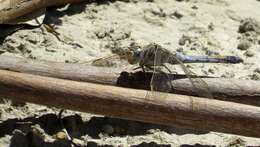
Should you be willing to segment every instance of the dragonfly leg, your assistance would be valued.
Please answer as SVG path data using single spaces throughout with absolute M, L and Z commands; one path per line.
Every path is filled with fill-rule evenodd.
M 136 70 L 141 68 L 144 74 L 145 72 L 146 74 L 146 71 L 144 67 L 145 66 L 139 66 L 135 68 L 132 70 Z
M 164 72 L 154 67 L 148 66 L 146 66 L 147 68 L 153 71 L 156 71 L 162 73 Z M 164 64 L 161 66 L 165 67 L 165 69 L 170 73 L 174 73 Z
M 153 67 L 151 66 L 145 66 L 150 70 L 156 72 L 162 73 L 164 72 L 154 66 Z
M 136 67 L 132 70 L 136 70 L 142 68 L 141 66 L 137 66 L 139 67 Z
M 144 66 L 141 66 L 142 70 L 146 76 L 146 72 Z
M 173 89 L 173 87 L 170 76 L 168 74 L 157 68 L 156 67 L 146 66 L 147 68 L 154 71 L 154 72 L 158 72 L 158 73 L 166 75 L 165 79 L 166 78 L 167 78 L 169 83 L 169 87 L 169 88 L 171 88 L 166 91 L 170 90 L 169 91 Z M 150 86 L 152 91 L 155 89 L 153 83 L 153 78 L 155 77 L 152 77 L 150 85 L 152 86 Z M 168 69 L 170 73 L 171 72 L 169 68 L 166 67 L 167 71 Z
M 132 70 L 137 70 L 141 68 L 144 73 L 146 73 L 144 66 L 139 66 L 135 68 Z
M 150 80 L 150 90 L 153 91 L 154 91 L 154 85 L 153 84 L 154 72 Z M 155 72 L 156 70 L 157 69 L 150 66 L 145 66 L 150 70 L 151 70 Z M 144 66 L 143 68 L 142 66 L 143 70 L 145 70 Z M 146 77 L 146 79 L 147 79 L 147 78 Z
M 154 68 L 150 66 L 146 66 L 148 69 L 154 71 Z
M 171 90 L 172 88 L 173 90 L 173 86 L 172 81 L 169 75 L 167 75 L 169 74 L 163 73 L 166 74 L 167 77 L 170 83 Z M 169 67 L 165 66 L 166 68 L 167 69 L 168 69 L 170 73 L 172 73 L 168 68 Z
M 42 32 L 44 33 L 44 31 L 46 31 L 50 33 L 56 37 L 59 41 L 62 41 L 59 36 L 60 36 L 60 33 L 57 32 L 54 28 L 54 27 L 49 24 L 42 24 L 41 27 Z
M 171 74 L 172 72 L 165 64 L 161 64 L 164 65 L 162 66 L 166 68 L 165 69 L 169 71 Z
M 69 134 L 64 125 L 62 118 L 62 114 L 64 111 L 64 109 L 61 109 L 58 115 L 59 122 L 62 128 L 62 130 L 66 135 L 70 143 L 73 144 L 72 139 L 72 138 Z

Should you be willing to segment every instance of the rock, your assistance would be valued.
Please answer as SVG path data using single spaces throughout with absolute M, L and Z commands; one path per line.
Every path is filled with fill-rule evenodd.
M 260 68 L 259 67 L 255 69 L 254 72 L 260 74 Z
M 243 20 L 242 20 L 239 27 L 239 33 L 245 33 L 251 31 L 253 31 L 257 33 L 258 34 L 260 34 L 260 26 L 259 21 L 258 23 L 255 19 L 251 18 L 247 18 Z
M 210 68 L 208 70 L 209 73 L 214 74 L 215 73 L 214 69 Z
M 230 140 L 229 144 L 227 145 L 230 147 L 246 146 L 245 141 L 242 139 L 238 137 L 232 137 Z
M 60 131 L 53 136 L 53 137 L 60 140 L 65 140 L 63 139 L 67 140 L 68 138 L 68 137 L 65 132 L 61 131 Z
M 256 54 L 252 51 L 250 50 L 247 51 L 243 54 L 248 57 L 252 57 Z
M 226 72 L 225 73 L 221 75 L 221 77 L 226 78 L 231 78 L 235 77 L 235 74 L 234 73 Z
M 195 5 L 191 7 L 192 9 L 197 10 L 199 8 Z
M 211 22 L 208 26 L 208 28 L 211 32 L 212 31 L 215 29 L 215 25 Z
M 181 19 L 184 15 L 178 11 L 173 12 L 175 13 L 170 14 L 170 17 L 173 18 Z
M 78 146 L 84 146 L 84 141 L 83 141 L 79 139 L 74 138 L 73 137 L 72 142 Z
M 182 53 L 183 53 L 184 49 L 181 47 L 180 47 L 175 50 Z
M 250 75 L 250 79 L 253 80 L 260 80 L 260 75 L 257 73 L 252 74 L 254 75 Z
M 238 47 L 237 48 L 241 50 L 246 50 L 251 47 L 251 42 L 250 42 L 246 40 L 242 40 L 238 45 Z
M 191 42 L 191 38 L 189 36 L 183 35 L 179 40 L 179 45 L 184 46 L 186 43 L 186 41 L 189 45 Z

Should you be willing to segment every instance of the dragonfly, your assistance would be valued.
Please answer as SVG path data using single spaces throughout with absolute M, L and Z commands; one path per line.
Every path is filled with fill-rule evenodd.
M 116 54 L 121 58 L 119 59 L 124 59 L 128 61 L 128 63 L 134 65 L 138 64 L 139 65 L 136 69 L 141 68 L 145 74 L 148 71 L 152 71 L 153 75 L 150 81 L 150 92 L 146 96 L 147 99 L 149 99 L 156 96 L 156 94 L 160 94 L 160 98 L 161 96 L 163 94 L 157 91 L 162 91 L 166 94 L 172 90 L 172 81 L 170 75 L 168 74 L 173 72 L 168 68 L 166 64 L 176 65 L 180 65 L 185 74 L 191 83 L 194 91 L 196 91 L 199 96 L 210 98 L 213 98 L 209 88 L 206 82 L 197 76 L 194 79 L 194 73 L 185 66 L 185 63 L 229 63 L 234 64 L 243 62 L 242 58 L 235 56 L 194 56 L 186 55 L 180 52 L 173 52 L 168 50 L 164 48 L 160 45 L 155 43 L 151 43 L 144 46 L 140 46 L 136 44 L 132 44 L 126 48 L 121 50 L 117 50 Z M 105 59 L 112 59 L 113 55 Z M 95 60 L 99 62 L 102 58 Z M 163 82 L 168 81 L 165 83 L 161 83 Z M 164 71 L 168 71 L 168 73 Z M 161 69 L 164 68 L 165 70 Z

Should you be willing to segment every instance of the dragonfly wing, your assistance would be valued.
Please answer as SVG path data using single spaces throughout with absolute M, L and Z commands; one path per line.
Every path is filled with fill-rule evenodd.
M 182 61 L 181 61 L 176 57 L 175 56 L 175 60 L 180 63 L 179 64 L 187 77 L 190 81 L 193 87 L 193 89 L 197 94 L 199 96 L 209 98 L 213 98 L 213 96 L 207 83 L 198 76 L 196 76 L 196 74 L 187 68 Z
M 117 63 L 121 63 L 119 62 L 120 58 L 118 55 L 111 55 L 109 56 L 108 56 L 92 60 L 88 61 L 84 61 L 80 63 L 83 64 L 87 64 L 95 66 L 107 67 L 111 67 L 116 66 Z
M 168 94 L 167 93 L 171 91 L 172 88 L 170 76 L 165 72 L 162 70 L 162 66 L 158 66 L 158 65 L 162 65 L 161 61 L 162 55 L 158 48 L 153 50 L 150 50 L 150 52 L 154 51 L 152 52 L 154 53 L 146 54 L 154 57 L 145 57 L 143 58 L 149 59 L 153 59 L 153 67 L 150 67 L 152 72 L 152 76 L 150 82 L 150 91 L 147 92 L 146 99 L 152 99 L 161 98 L 165 99 L 166 98 Z

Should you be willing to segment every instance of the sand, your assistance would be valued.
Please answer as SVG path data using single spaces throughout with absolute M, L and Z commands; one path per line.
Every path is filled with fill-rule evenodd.
M 260 68 L 258 61 L 260 54 L 260 10 L 259 12 L 260 2 L 255 0 L 140 0 L 103 1 L 75 5 L 68 5 L 63 7 L 47 9 L 45 23 L 51 24 L 59 34 L 59 38 L 52 34 L 37 27 L 30 29 L 22 29 L 1 39 L 0 50 L 1 55 L 10 55 L 28 58 L 62 62 L 81 63 L 111 55 L 115 45 L 121 47 L 128 46 L 132 43 L 143 45 L 150 43 L 157 43 L 172 51 L 178 50 L 186 54 L 197 55 L 235 55 L 244 59 L 244 63 L 234 65 L 224 64 L 192 64 L 188 67 L 198 75 L 207 75 L 211 76 L 258 80 L 260 79 Z M 260 139 L 246 137 L 213 132 L 202 132 L 135 122 L 102 117 L 89 114 L 71 111 L 65 111 L 63 120 L 67 120 L 65 125 L 72 136 L 79 139 L 81 144 L 92 146 L 100 145 L 123 146 L 185 146 L 194 145 L 217 146 L 245 146 L 249 145 L 260 146 Z M 58 114 L 59 109 L 30 104 L 23 106 L 13 106 L 8 102 L 0 105 L 0 146 L 27 146 L 31 145 L 46 146 L 67 146 L 69 142 L 56 140 L 55 135 L 60 128 L 58 118 L 53 114 Z M 105 64 L 107 66 L 131 68 L 126 62 L 117 61 Z M 182 73 L 180 68 L 171 67 L 177 72 Z

